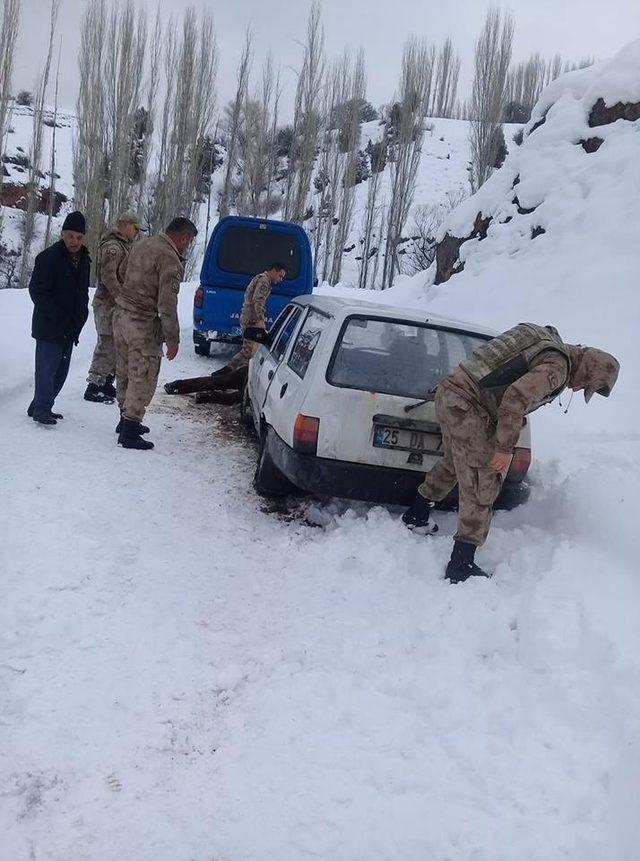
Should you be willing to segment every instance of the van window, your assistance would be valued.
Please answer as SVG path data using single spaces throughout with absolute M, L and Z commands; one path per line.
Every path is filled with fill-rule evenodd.
M 299 321 L 303 309 L 297 307 L 287 320 L 272 347 L 271 351 L 277 361 L 280 361 L 287 347 L 293 333 Z
M 317 345 L 323 332 L 330 320 L 328 316 L 316 310 L 311 308 L 299 332 L 288 361 L 288 366 L 303 380 Z
M 223 234 L 218 251 L 217 264 L 220 269 L 226 272 L 253 276 L 263 271 L 274 262 L 280 262 L 287 267 L 285 281 L 294 280 L 300 275 L 300 253 L 298 237 L 293 234 L 272 230 L 237 226 L 228 228 Z
M 483 336 L 443 330 L 420 324 L 360 316 L 347 318 L 332 358 L 327 375 L 328 382 L 336 386 L 422 399 L 464 359 L 470 357 L 472 352 L 486 340 Z

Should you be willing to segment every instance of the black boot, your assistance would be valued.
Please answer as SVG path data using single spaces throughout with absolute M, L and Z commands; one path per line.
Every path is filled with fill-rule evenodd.
M 426 499 L 422 495 L 418 494 L 411 507 L 406 510 L 402 516 L 402 520 L 408 528 L 412 530 L 423 531 L 429 535 L 438 531 L 438 526 L 429 522 L 431 509 L 434 507 L 434 503 Z
M 141 435 L 149 433 L 150 429 L 148 426 L 138 423 L 137 433 Z M 122 430 L 122 424 L 123 420 L 121 415 L 120 420 L 117 425 L 115 429 L 115 433 L 120 434 Z
M 113 398 L 106 395 L 103 388 L 93 383 L 89 383 L 84 394 L 84 400 L 97 403 L 106 403 L 110 404 L 113 403 Z
M 32 418 L 35 422 L 45 425 L 56 425 L 57 421 L 56 417 L 51 411 L 41 412 L 37 412 L 33 411 Z
M 466 581 L 469 577 L 474 576 L 490 577 L 491 575 L 481 569 L 474 561 L 476 546 L 468 542 L 455 540 L 451 558 L 446 569 L 446 579 L 449 579 L 451 583 L 458 583 Z
M 121 423 L 121 428 L 118 438 L 118 444 L 127 449 L 149 450 L 154 448 L 154 444 L 150 441 L 142 439 L 140 429 L 140 423 L 126 418 L 122 416 Z
M 114 376 L 109 374 L 106 378 L 105 384 L 101 387 L 103 392 L 105 396 L 115 401 L 116 395 L 116 389 L 114 385 Z
M 27 415 L 32 418 L 34 414 L 34 402 L 32 401 L 27 409 Z M 64 418 L 63 414 L 51 412 L 50 415 L 57 420 Z

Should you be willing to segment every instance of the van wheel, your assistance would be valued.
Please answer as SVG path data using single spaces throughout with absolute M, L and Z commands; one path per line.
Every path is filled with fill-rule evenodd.
M 261 440 L 258 462 L 253 483 L 255 489 L 259 495 L 267 497 L 283 497 L 295 491 L 294 487 L 284 475 L 278 469 L 273 462 L 268 452 L 267 445 L 267 432 Z
M 240 414 L 241 422 L 246 430 L 255 435 L 255 428 L 253 420 L 252 411 L 248 393 L 248 387 L 246 383 L 242 392 L 242 394 L 240 405 Z
M 211 342 L 207 340 L 205 341 L 196 343 L 194 347 L 195 353 L 202 356 L 210 356 Z

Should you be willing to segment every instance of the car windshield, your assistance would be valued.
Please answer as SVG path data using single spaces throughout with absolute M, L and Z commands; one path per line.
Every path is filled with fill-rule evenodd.
M 242 227 L 231 227 L 225 230 L 220 243 L 217 258 L 218 267 L 225 272 L 254 276 L 275 262 L 282 263 L 286 268 L 285 280 L 295 280 L 300 275 L 300 255 L 299 242 L 296 235 L 281 231 Z
M 346 321 L 332 358 L 327 377 L 328 383 L 337 386 L 421 399 L 426 397 L 430 390 L 487 339 L 481 336 L 434 328 L 427 325 L 360 316 L 352 316 Z

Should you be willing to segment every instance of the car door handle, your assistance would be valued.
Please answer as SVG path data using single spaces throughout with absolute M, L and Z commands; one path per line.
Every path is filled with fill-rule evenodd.
M 285 382 L 282 386 L 280 392 L 280 398 L 284 397 L 288 387 L 288 383 Z
M 274 371 L 273 370 L 269 370 L 267 376 L 269 381 L 271 381 L 274 375 Z

